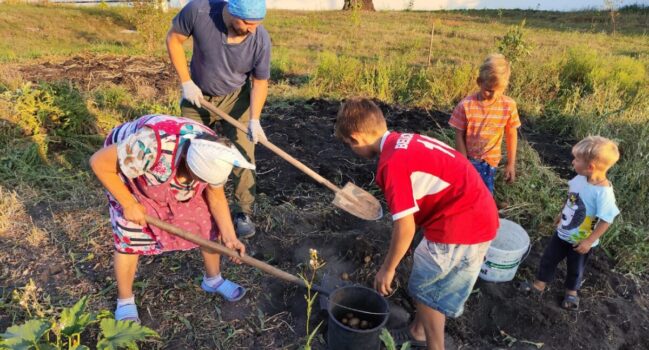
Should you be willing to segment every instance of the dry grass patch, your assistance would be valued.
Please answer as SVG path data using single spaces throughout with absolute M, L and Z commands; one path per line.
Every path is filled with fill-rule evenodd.
M 16 192 L 8 190 L 0 185 L 0 237 L 7 239 L 16 239 L 21 238 L 31 247 L 39 247 L 48 242 L 49 237 L 47 231 L 34 225 L 32 218 L 27 212 L 24 202 Z

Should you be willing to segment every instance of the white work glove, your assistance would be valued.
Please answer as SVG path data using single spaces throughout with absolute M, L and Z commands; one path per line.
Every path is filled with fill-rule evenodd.
M 182 83 L 182 97 L 186 100 L 200 108 L 201 108 L 201 99 L 203 96 L 201 89 L 191 80 Z
M 260 124 L 260 123 L 259 119 L 250 119 L 249 123 L 248 124 L 248 139 L 254 143 L 255 145 L 259 141 L 266 141 L 267 139 L 265 134 Z

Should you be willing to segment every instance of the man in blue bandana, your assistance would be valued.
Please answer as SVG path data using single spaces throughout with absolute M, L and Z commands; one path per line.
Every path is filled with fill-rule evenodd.
M 254 144 L 267 138 L 260 124 L 260 115 L 266 100 L 270 75 L 270 63 L 271 43 L 268 33 L 261 24 L 266 14 L 265 0 L 191 0 L 174 19 L 166 40 L 169 56 L 182 84 L 181 113 L 183 117 L 192 118 L 220 131 L 232 141 L 249 162 L 254 163 Z M 235 228 L 240 238 L 253 237 L 256 228 L 250 219 L 256 195 L 256 180 L 254 171 L 249 169 L 238 169 L 233 172 L 233 183 L 235 191 L 235 202 L 232 209 Z M 242 132 L 203 108 L 200 103 L 200 96 L 248 126 L 248 133 Z M 193 37 L 193 52 L 189 71 L 183 44 L 189 37 Z

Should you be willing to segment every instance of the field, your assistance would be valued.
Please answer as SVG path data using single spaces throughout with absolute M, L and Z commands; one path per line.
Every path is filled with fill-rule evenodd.
M 269 99 L 261 119 L 269 139 L 337 185 L 351 181 L 383 200 L 374 182 L 375 163 L 357 158 L 333 137 L 333 125 L 340 102 L 350 95 L 374 97 L 386 115 L 390 129 L 427 134 L 452 144 L 452 132 L 447 123 L 452 106 L 475 88 L 476 71 L 484 56 L 501 48 L 515 61 L 509 93 L 518 103 L 524 124 L 520 131 L 518 178 L 513 186 L 497 180 L 496 200 L 509 205 L 500 214 L 523 225 L 533 241 L 530 255 L 521 266 L 516 279 L 532 279 L 563 199 L 567 181 L 572 175 L 570 146 L 587 134 L 599 134 L 618 140 L 623 157 L 610 174 L 622 213 L 589 261 L 579 313 L 569 313 L 560 308 L 564 267 L 541 302 L 518 294 L 512 284 L 478 282 L 461 318 L 447 321 L 447 343 L 461 349 L 564 349 L 649 349 L 649 220 L 649 173 L 649 8 L 628 7 L 618 12 L 616 33 L 611 33 L 610 14 L 594 11 L 563 13 L 534 11 L 350 12 L 304 12 L 270 11 L 264 24 L 273 39 L 272 79 Z M 160 14 L 150 8 L 77 8 L 47 5 L 0 4 L 0 193 L 0 332 L 30 319 L 54 317 L 86 295 L 89 310 L 113 310 L 116 291 L 112 268 L 112 242 L 105 197 L 87 162 L 112 126 L 148 113 L 179 114 L 179 83 L 166 55 L 163 39 L 173 14 Z M 197 251 L 142 258 L 136 279 L 136 296 L 143 324 L 159 333 L 160 339 L 139 344 L 145 349 L 302 349 L 307 338 L 305 290 L 275 279 L 249 267 L 225 264 L 224 274 L 249 288 L 246 298 L 235 305 L 204 294 L 199 287 L 203 264 Z M 259 145 L 257 152 L 258 176 L 257 235 L 246 242 L 250 254 L 294 274 L 308 272 L 309 248 L 317 249 L 326 264 L 316 278 L 324 271 L 336 276 L 345 272 L 354 283 L 370 285 L 388 247 L 391 223 L 388 215 L 378 222 L 364 222 L 331 206 L 332 193 Z M 396 293 L 389 298 L 396 316 L 390 319 L 390 326 L 404 325 L 414 306 L 405 289 L 412 259 L 408 254 L 398 270 Z M 311 330 L 323 319 L 324 327 L 311 344 L 315 349 L 326 349 L 326 314 L 316 306 L 310 324 Z M 99 332 L 94 328 L 81 336 L 83 344 L 94 344 Z

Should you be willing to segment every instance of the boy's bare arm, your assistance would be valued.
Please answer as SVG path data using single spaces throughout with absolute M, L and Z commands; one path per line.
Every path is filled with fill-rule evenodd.
M 467 157 L 467 153 L 465 135 L 465 131 L 463 130 L 455 129 L 455 146 L 456 150 L 462 154 L 466 157 Z
M 391 284 L 394 278 L 396 268 L 410 246 L 414 237 L 416 226 L 413 214 L 411 214 L 400 219 L 394 222 L 391 243 L 386 257 L 375 278 L 374 286 L 382 295 L 389 295 L 392 291 Z
M 518 137 L 517 128 L 509 127 L 511 128 L 506 128 L 506 133 L 505 137 L 507 152 L 507 162 L 504 175 L 505 180 L 510 183 L 514 182 L 516 178 L 516 161 L 517 145 Z
M 574 249 L 574 250 L 580 254 L 586 254 L 590 250 L 593 243 L 603 235 L 610 226 L 610 223 L 600 219 L 596 225 L 590 236 L 585 239 L 578 244 Z

